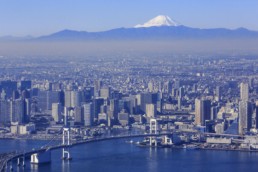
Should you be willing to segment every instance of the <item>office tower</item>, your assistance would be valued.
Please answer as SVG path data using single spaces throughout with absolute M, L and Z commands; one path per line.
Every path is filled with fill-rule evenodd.
M 141 113 L 146 113 L 146 104 L 156 104 L 158 99 L 158 94 L 156 93 L 142 93 L 140 99 L 141 103 L 140 106 L 140 110 L 143 112 Z
M 64 94 L 64 99 L 65 101 L 64 100 L 65 106 L 66 107 L 71 107 L 71 91 L 65 91 Z
M 38 107 L 41 113 L 42 112 L 43 112 L 47 110 L 51 110 L 52 108 L 52 103 L 58 103 L 59 101 L 59 92 L 57 91 L 50 91 L 40 90 L 38 93 Z
M 85 126 L 89 127 L 93 125 L 94 114 L 93 113 L 93 104 L 91 103 L 86 103 L 88 104 L 84 104 L 83 107 L 84 124 L 84 126 Z
M 100 113 L 107 113 L 107 105 L 103 104 L 105 105 L 101 105 L 100 109 Z
M 180 97 L 180 98 L 184 97 L 184 89 L 185 88 L 181 87 L 180 86 L 179 91 L 178 97 Z
M 20 81 L 20 90 L 22 91 L 26 90 L 31 89 L 32 85 L 32 82 L 28 80 L 29 81 Z
M 117 120 L 118 119 L 119 105 L 119 101 L 116 99 L 111 99 L 110 102 L 109 113 L 109 117 L 112 119 Z
M 97 97 L 99 96 L 99 92 L 103 85 L 103 82 L 100 80 L 95 80 L 94 83 L 94 96 Z
M 120 91 L 115 90 L 111 92 L 111 95 L 110 99 L 121 99 L 122 97 L 122 93 L 118 92 Z
M 245 134 L 246 131 L 250 131 L 250 130 L 252 126 L 252 107 L 250 102 L 246 101 L 240 101 L 239 104 L 239 123 L 238 128 L 240 136 L 241 135 Z
M 81 106 L 77 106 L 75 107 L 74 108 L 74 121 L 77 123 L 82 123 L 84 119 L 83 114 L 83 108 Z
M 31 99 L 26 99 L 28 98 L 24 99 L 24 114 L 26 119 L 26 123 L 28 121 L 31 114 Z
M 136 98 L 137 107 L 138 106 L 142 105 L 141 104 L 141 94 L 137 94 L 135 98 Z
M 61 119 L 62 115 L 61 117 L 62 114 L 62 110 L 63 108 L 61 104 L 61 103 L 52 103 L 52 116 L 55 122 L 60 122 L 62 118 Z
M 94 87 L 86 87 L 83 92 L 83 95 L 82 102 L 89 102 L 92 98 L 94 95 Z
M 221 99 L 221 87 L 219 86 L 217 86 L 215 92 L 216 97 L 215 98 L 216 101 L 220 101 Z
M 168 81 L 164 83 L 164 92 L 170 94 L 172 93 L 172 82 L 170 81 Z
M 219 107 L 218 106 L 214 106 L 212 107 L 211 108 L 211 119 L 213 120 L 217 119 L 217 115 L 219 111 Z
M 174 88 L 177 89 L 179 89 L 181 86 L 181 81 L 179 80 L 175 80 L 174 84 Z
M 177 96 L 178 98 L 178 90 L 173 88 L 172 89 L 171 96 L 176 98 Z
M 71 91 L 71 98 L 70 96 L 71 100 L 71 107 L 81 106 L 82 99 L 82 95 L 81 91 Z
M 6 94 L 7 99 L 11 98 L 12 96 L 13 91 L 16 91 L 17 89 L 17 83 L 16 81 L 12 81 L 8 80 L 6 81 L 1 81 L 1 86 L 2 90 L 4 90 Z
M 102 98 L 97 98 L 93 99 L 93 115 L 94 113 L 93 118 L 97 119 L 98 117 L 99 112 L 100 114 L 100 109 L 103 104 L 104 106 L 104 99 Z
M 63 118 L 64 126 L 68 126 L 68 119 L 70 112 L 70 108 L 66 107 L 64 107 L 64 114 Z
M 198 125 L 204 126 L 206 120 L 210 120 L 211 118 L 211 101 L 209 100 L 195 99 L 195 124 Z
M 180 97 L 178 97 L 178 104 L 177 105 L 179 110 L 181 110 L 182 100 L 182 98 Z
M 241 101 L 248 101 L 249 99 L 249 88 L 248 83 L 243 83 L 243 81 L 240 85 L 240 95 Z
M 146 113 L 147 117 L 151 118 L 155 118 L 157 113 L 157 108 L 156 104 L 146 104 Z
M 163 92 L 163 82 L 161 81 L 159 82 L 158 83 L 158 90 L 159 92 Z
M 10 110 L 11 122 L 14 122 L 23 123 L 25 118 L 24 113 L 24 101 L 20 99 L 16 99 L 18 100 L 14 100 L 10 101 Z
M 153 82 L 151 80 L 148 84 L 148 90 L 149 92 L 153 92 L 154 88 Z
M 254 78 L 249 78 L 248 82 L 251 89 L 252 88 L 254 87 Z
M 107 99 L 110 97 L 110 88 L 108 87 L 104 88 L 101 88 L 100 91 L 100 97 Z
M 4 124 L 4 125 L 8 123 L 8 121 L 9 123 L 11 118 L 10 115 L 10 105 L 9 101 L 5 100 L 0 100 L 0 124 Z
M 23 90 L 21 93 L 21 97 L 24 99 L 28 98 L 32 98 L 31 97 L 30 91 L 26 90 Z
M 46 110 L 47 110 L 47 101 L 48 103 L 47 97 L 47 93 L 48 95 L 47 91 L 41 90 L 38 92 L 38 102 L 37 106 L 38 104 L 38 109 L 41 113 L 42 112 Z
M 47 94 L 47 110 L 51 110 L 52 108 L 52 104 L 55 103 L 59 103 L 60 101 L 60 94 L 59 96 L 60 92 L 58 91 L 48 91 Z
M 12 97 L 13 100 L 18 99 L 20 98 L 20 94 L 19 94 L 18 90 L 15 90 L 14 92 L 13 90 Z
M 124 108 L 119 114 L 118 112 L 118 119 L 119 123 L 123 126 L 125 126 L 129 124 L 129 114 L 125 112 Z
M 134 113 L 133 112 L 133 102 L 131 98 L 127 98 L 125 99 L 124 100 L 124 107 L 122 108 L 126 109 L 124 110 L 130 114 Z
M 63 90 L 61 91 L 59 91 L 59 101 L 64 108 L 65 105 L 65 94 Z

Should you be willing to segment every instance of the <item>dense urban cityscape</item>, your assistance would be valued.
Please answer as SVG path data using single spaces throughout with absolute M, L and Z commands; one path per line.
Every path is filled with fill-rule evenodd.
M 126 130 L 137 128 L 147 132 L 150 119 L 155 118 L 160 122 L 159 131 L 176 129 L 224 134 L 256 135 L 258 126 L 256 113 L 257 105 L 257 59 L 251 56 L 237 57 L 197 57 L 189 55 L 180 55 L 172 57 L 140 57 L 135 58 L 128 54 L 120 57 L 112 58 L 77 59 L 59 60 L 44 59 L 38 60 L 26 58 L 14 59 L 7 57 L 1 57 L 1 97 L 0 106 L 1 138 L 33 138 L 44 139 L 58 131 L 65 125 L 73 128 L 76 133 L 76 139 L 82 139 L 88 136 L 87 129 L 95 129 L 90 133 L 100 134 L 108 129 L 120 128 Z

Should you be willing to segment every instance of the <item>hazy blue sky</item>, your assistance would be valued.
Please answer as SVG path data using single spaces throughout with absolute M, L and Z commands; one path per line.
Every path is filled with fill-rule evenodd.
M 47 34 L 65 29 L 71 29 L 89 31 L 101 31 L 121 27 L 131 27 L 137 24 L 142 23 L 160 14 L 167 15 L 184 25 L 193 27 L 206 28 L 223 27 L 230 28 L 245 27 L 254 30 L 258 30 L 258 0 L 0 0 L 0 36 L 7 35 L 23 36 L 24 35 L 34 35 L 34 36 Z

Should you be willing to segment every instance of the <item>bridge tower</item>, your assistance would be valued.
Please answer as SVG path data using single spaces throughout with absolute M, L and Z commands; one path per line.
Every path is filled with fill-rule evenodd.
M 69 149 L 70 145 L 70 129 L 68 128 L 63 128 L 63 134 L 62 145 L 66 146 L 64 148 L 63 146 L 62 153 L 62 159 L 65 160 L 70 160 L 72 159 L 70 155 L 70 149 L 69 151 L 70 147 Z
M 158 123 L 156 119 L 152 118 L 151 120 L 150 118 L 150 134 L 158 134 Z
M 150 134 L 158 134 L 158 123 L 156 119 L 152 118 L 151 120 L 150 118 L 150 128 L 149 131 L 150 129 Z M 154 140 L 154 145 L 157 146 L 157 141 L 156 137 L 154 137 L 150 136 L 149 138 L 150 142 L 150 146 L 152 146 Z

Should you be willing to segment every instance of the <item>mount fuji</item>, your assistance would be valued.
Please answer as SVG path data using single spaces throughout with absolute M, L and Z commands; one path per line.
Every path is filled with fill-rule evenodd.
M 143 24 L 139 24 L 134 27 L 134 28 L 149 27 L 153 27 L 157 26 L 155 27 L 166 26 L 177 26 L 181 25 L 177 22 L 173 20 L 168 16 L 162 15 L 160 15 L 156 17 Z

